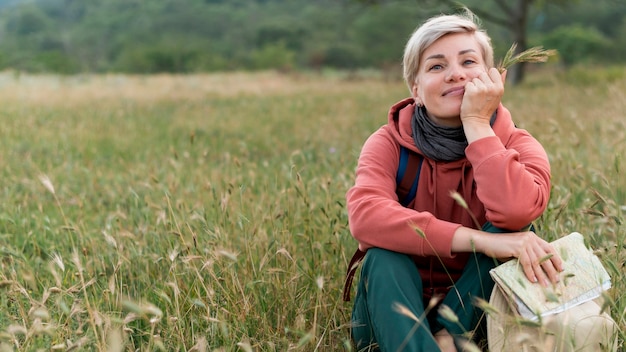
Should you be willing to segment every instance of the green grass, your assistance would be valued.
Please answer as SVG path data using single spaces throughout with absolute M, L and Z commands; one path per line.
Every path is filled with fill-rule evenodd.
M 403 83 L 373 77 L 285 75 L 265 73 L 200 76 L 94 77 L 14 76 L 6 73 L 0 77 L 0 176 L 0 255 L 0 350 L 213 351 L 332 351 L 348 349 L 350 304 L 341 301 L 345 269 L 356 244 L 349 234 L 344 195 L 351 184 L 360 147 L 369 134 L 385 122 L 388 106 L 408 94 Z M 525 86 L 509 88 L 504 98 L 518 125 L 531 131 L 544 145 L 551 158 L 554 185 L 549 208 L 536 225 L 548 240 L 576 231 L 584 234 L 612 275 L 614 288 L 609 292 L 612 315 L 621 327 L 620 342 L 624 341 L 626 326 L 624 219 L 626 200 L 623 157 L 626 153 L 626 88 L 624 80 L 593 81 L 588 71 L 582 85 L 573 77 L 544 72 L 530 76 Z M 41 176 L 47 177 L 54 189 L 46 189 Z

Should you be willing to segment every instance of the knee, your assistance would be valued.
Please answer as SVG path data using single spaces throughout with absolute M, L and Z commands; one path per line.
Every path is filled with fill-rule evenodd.
M 386 279 L 406 274 L 419 276 L 417 269 L 413 261 L 409 255 L 380 248 L 370 248 L 367 252 L 362 269 L 362 276 L 364 275 L 371 279 L 379 278 Z
M 371 248 L 367 250 L 366 256 L 364 262 L 364 267 L 367 266 L 374 268 L 392 268 L 405 265 L 408 263 L 413 263 L 409 255 L 384 249 L 380 248 Z

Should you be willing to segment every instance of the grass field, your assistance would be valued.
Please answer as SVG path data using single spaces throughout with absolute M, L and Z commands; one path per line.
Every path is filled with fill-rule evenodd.
M 0 351 L 69 350 L 118 351 L 349 351 L 348 327 L 351 305 L 340 300 L 346 265 L 356 245 L 348 230 L 344 194 L 351 185 L 360 147 L 369 134 L 386 121 L 387 107 L 408 94 L 403 82 L 362 75 L 282 75 L 271 73 L 182 76 L 30 76 L 7 72 L 0 74 L 0 195 Z M 626 335 L 626 249 L 625 245 L 626 181 L 626 68 L 615 68 L 599 71 L 533 72 L 523 86 L 508 88 L 504 99 L 518 126 L 529 130 L 544 144 L 552 162 L 553 188 L 549 208 L 535 225 L 549 241 L 577 230 L 597 252 L 614 281 L 608 296 L 611 313 L 620 326 L 622 349 Z

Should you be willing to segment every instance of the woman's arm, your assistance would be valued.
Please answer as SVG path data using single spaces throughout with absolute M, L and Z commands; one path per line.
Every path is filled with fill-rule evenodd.
M 414 255 L 437 255 L 443 257 L 453 256 L 450 248 L 453 235 L 457 228 L 462 225 L 436 219 L 430 212 L 420 212 L 402 206 L 398 201 L 396 193 L 396 172 L 398 167 L 399 153 L 399 148 L 396 142 L 383 128 L 372 135 L 366 142 L 361 151 L 356 172 L 355 185 L 346 194 L 350 230 L 354 238 L 358 240 L 361 250 L 373 247 L 381 248 Z M 431 239 L 427 234 L 437 232 Z M 434 227 L 437 231 L 430 231 Z
M 467 158 L 472 163 L 474 179 L 476 183 L 478 197 L 484 206 L 486 218 L 497 227 L 512 230 L 517 230 L 523 228 L 540 216 L 545 210 L 549 201 L 551 183 L 550 167 L 547 155 L 540 143 L 525 131 L 517 129 L 510 134 L 505 146 L 499 137 L 486 137 L 473 143 L 466 149 Z
M 522 228 L 541 215 L 547 206 L 550 189 L 550 168 L 548 158 L 541 144 L 525 131 L 515 128 L 508 111 L 500 102 L 503 94 L 506 71 L 501 75 L 496 69 L 492 68 L 466 84 L 464 97 L 461 107 L 461 120 L 469 144 L 465 154 L 472 164 L 474 172 L 474 178 L 477 185 L 477 194 L 486 211 L 486 218 L 498 227 L 513 230 Z M 494 126 L 490 124 L 491 116 L 496 109 L 498 113 Z

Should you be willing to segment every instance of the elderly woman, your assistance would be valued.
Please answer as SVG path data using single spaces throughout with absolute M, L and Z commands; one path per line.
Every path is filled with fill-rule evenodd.
M 403 59 L 404 77 L 412 96 L 391 106 L 387 123 L 367 139 L 360 154 L 354 186 L 346 193 L 351 233 L 365 254 L 352 314 L 351 337 L 359 350 L 406 351 L 456 351 L 468 339 L 477 339 L 482 313 L 475 305 L 475 298 L 488 299 L 494 285 L 488 273 L 499 259 L 518 258 L 528 279 L 546 285 L 557 280 L 563 264 L 552 246 L 533 232 L 523 230 L 544 211 L 548 203 L 550 190 L 550 168 L 548 158 L 541 144 L 526 131 L 515 126 L 510 113 L 501 103 L 506 72 L 501 74 L 494 66 L 491 40 L 471 12 L 457 15 L 442 15 L 429 19 L 414 32 L 406 46 Z M 396 181 L 401 146 L 418 154 L 422 158 L 415 200 L 405 207 L 399 203 Z M 452 192 L 461 196 L 466 204 L 453 197 Z

